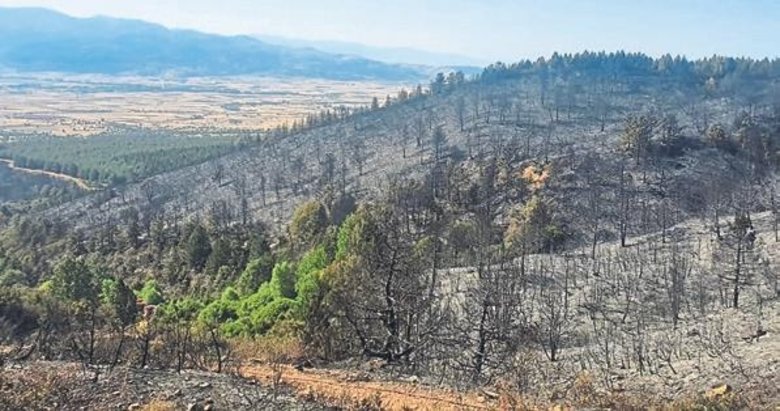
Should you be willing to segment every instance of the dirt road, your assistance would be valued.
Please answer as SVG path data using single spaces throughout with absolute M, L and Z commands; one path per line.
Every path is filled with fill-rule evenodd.
M 25 168 L 16 166 L 12 160 L 4 159 L 0 159 L 0 162 L 7 164 L 8 168 L 12 170 L 24 173 L 36 175 L 42 175 L 51 178 L 67 182 L 75 185 L 81 189 L 88 191 L 93 191 L 97 189 L 89 184 L 87 181 L 79 178 L 64 174 L 43 170 Z
M 265 385 L 272 385 L 276 376 L 280 382 L 293 388 L 300 397 L 333 406 L 350 409 L 364 406 L 381 405 L 382 409 L 395 410 L 453 410 L 483 410 L 494 409 L 496 405 L 493 400 L 480 393 L 461 393 L 451 390 L 424 386 L 411 382 L 392 382 L 367 380 L 365 373 L 315 369 L 307 369 L 300 371 L 288 365 L 274 366 L 263 364 L 250 364 L 242 367 L 241 374 L 246 377 L 256 379 Z

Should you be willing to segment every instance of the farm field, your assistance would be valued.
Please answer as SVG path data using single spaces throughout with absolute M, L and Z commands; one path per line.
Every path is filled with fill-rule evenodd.
M 6 132 L 45 133 L 61 136 L 87 136 L 110 131 L 112 127 L 123 126 L 183 130 L 209 128 L 227 130 L 261 130 L 271 128 L 303 118 L 306 114 L 340 106 L 352 107 L 369 104 L 374 96 L 381 100 L 388 94 L 394 95 L 401 89 L 412 85 L 392 82 L 354 81 L 258 77 L 220 77 L 166 78 L 88 75 L 35 74 L 16 75 L 0 75 L 0 128 Z

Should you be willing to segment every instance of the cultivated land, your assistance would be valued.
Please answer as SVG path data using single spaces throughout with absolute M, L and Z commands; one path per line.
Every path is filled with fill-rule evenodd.
M 45 133 L 63 136 L 86 136 L 108 131 L 117 126 L 127 126 L 183 130 L 200 129 L 245 130 L 264 130 L 299 120 L 308 114 L 342 106 L 351 107 L 368 105 L 374 96 L 381 100 L 388 94 L 394 95 L 403 87 L 410 88 L 409 84 L 389 82 L 320 80 L 242 76 L 238 77 L 199 77 L 187 78 L 165 77 L 116 77 L 97 75 L 32 74 L 9 74 L 0 75 L 0 128 L 8 132 Z

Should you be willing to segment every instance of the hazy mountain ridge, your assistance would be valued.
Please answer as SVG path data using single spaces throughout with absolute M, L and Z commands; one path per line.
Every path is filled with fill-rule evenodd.
M 477 67 L 485 66 L 491 62 L 468 56 L 453 53 L 437 52 L 407 47 L 384 47 L 352 42 L 328 40 L 310 40 L 262 34 L 257 34 L 252 36 L 270 44 L 301 48 L 310 48 L 329 53 L 360 56 L 374 60 L 395 64 L 413 64 L 444 67 L 461 67 L 467 69 L 463 71 L 472 71 L 481 70 Z
M 24 72 L 39 71 L 114 74 L 124 73 L 145 74 L 175 73 L 185 75 L 224 75 L 255 74 L 347 79 L 409 80 L 422 78 L 426 74 L 418 68 L 387 64 L 359 57 L 335 55 L 312 50 L 296 49 L 268 44 L 248 36 L 221 36 L 189 30 L 175 30 L 142 21 L 106 17 L 76 18 L 45 9 L 33 8 L 0 8 L 0 35 L 4 40 L 0 45 L 0 67 Z

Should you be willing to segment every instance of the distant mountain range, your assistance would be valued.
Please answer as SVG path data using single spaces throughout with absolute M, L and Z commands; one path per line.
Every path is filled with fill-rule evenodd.
M 301 39 L 261 34 L 256 34 L 255 37 L 267 43 L 300 48 L 312 48 L 325 52 L 346 55 L 358 56 L 387 63 L 396 64 L 423 65 L 433 67 L 464 67 L 473 69 L 477 67 L 486 66 L 489 62 L 466 56 L 456 54 L 435 52 L 404 47 L 380 47 L 351 42 L 337 41 L 322 41 Z
M 151 75 L 166 74 L 191 75 L 235 75 L 252 74 L 274 76 L 294 76 L 349 80 L 369 79 L 378 80 L 420 80 L 430 75 L 430 68 L 381 62 L 357 56 L 328 53 L 314 49 L 271 44 L 249 36 L 223 36 L 188 30 L 176 30 L 141 21 L 104 17 L 76 18 L 42 8 L 0 8 L 0 69 L 28 72 L 53 71 L 71 73 L 129 74 Z

